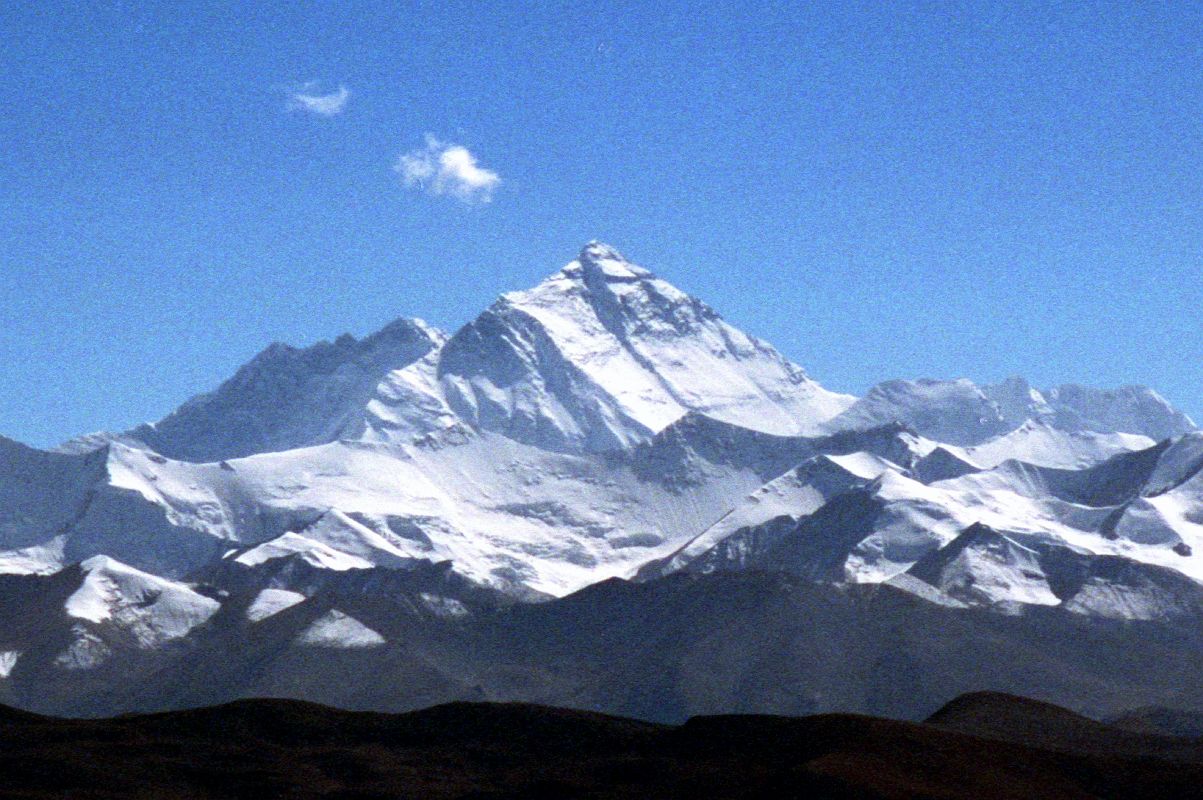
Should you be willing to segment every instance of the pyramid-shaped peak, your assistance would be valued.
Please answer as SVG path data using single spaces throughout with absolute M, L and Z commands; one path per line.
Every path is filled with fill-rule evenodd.
M 570 452 L 623 449 L 647 439 L 692 411 L 741 427 L 782 435 L 815 434 L 828 419 L 847 408 L 852 399 L 822 389 L 772 347 L 730 326 L 709 306 L 627 260 L 609 245 L 591 241 L 583 247 L 578 258 L 531 289 L 508 293 L 451 338 L 439 354 L 437 373 L 449 410 L 470 426 L 500 433 L 546 449 Z

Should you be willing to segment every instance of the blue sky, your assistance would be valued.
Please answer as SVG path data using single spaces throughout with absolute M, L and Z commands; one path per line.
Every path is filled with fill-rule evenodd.
M 1203 417 L 1199 370 L 1203 355 L 1203 13 L 1196 3 L 697 3 L 621 4 L 459 3 L 394 3 L 8 3 L 0 11 L 5 109 L 0 127 L 0 433 L 43 446 L 95 428 L 119 429 L 163 415 L 190 395 L 212 388 L 273 339 L 302 345 L 346 331 L 365 335 L 397 316 L 420 316 L 452 330 L 505 291 L 529 286 L 571 259 L 584 241 L 600 237 L 718 309 L 729 321 L 772 342 L 829 388 L 857 392 L 892 377 L 967 377 L 986 382 L 1021 373 L 1036 383 L 1150 384 L 1197 418 Z

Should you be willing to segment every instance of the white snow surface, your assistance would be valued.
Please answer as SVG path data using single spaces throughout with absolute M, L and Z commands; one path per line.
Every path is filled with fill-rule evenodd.
M 1203 470 L 1203 433 L 1195 432 L 1178 438 L 1159 458 L 1157 466 L 1142 492 L 1147 496 L 1159 495 L 1172 490 Z
M 361 435 L 378 440 L 448 427 L 456 419 L 545 448 L 572 452 L 615 450 L 642 441 L 692 411 L 755 430 L 781 434 L 812 433 L 854 401 L 852 397 L 826 391 L 767 344 L 730 327 L 714 310 L 626 259 L 609 246 L 594 242 L 586 246 L 577 259 L 533 289 L 503 295 L 490 309 L 447 341 L 436 361 L 416 364 L 391 374 L 381 385 L 367 408 Z
M 974 535 L 974 531 L 965 534 L 973 539 L 943 559 L 938 552 L 931 568 L 933 572 L 931 583 L 947 595 L 969 603 L 1003 604 L 1056 605 L 1062 602 L 1051 589 L 1037 552 L 1002 534 Z
M 208 620 L 221 607 L 217 601 L 199 594 L 188 587 L 132 568 L 104 556 L 97 556 L 81 563 L 85 578 L 80 587 L 66 599 L 64 608 L 68 616 L 96 624 L 112 623 L 134 633 L 140 646 L 150 648 L 186 635 L 195 627 Z
M 62 547 L 46 549 L 50 563 L 37 564 L 40 572 L 99 555 L 111 556 L 141 571 L 176 581 L 236 550 L 230 558 L 247 567 L 290 556 L 329 569 L 405 568 L 420 561 L 451 561 L 463 576 L 499 587 L 521 586 L 550 594 L 564 594 L 604 578 L 630 574 L 648 559 L 662 557 L 713 523 L 764 480 L 750 468 L 697 461 L 696 475 L 682 484 L 659 480 L 634 461 L 546 451 L 493 433 L 476 434 L 459 428 L 406 445 L 344 442 L 232 460 L 223 465 L 172 461 L 145 450 L 109 445 L 102 478 L 87 512 Z
M 716 522 L 671 556 L 664 569 L 671 572 L 682 568 L 737 532 L 766 523 L 777 517 L 791 517 L 799 519 L 815 512 L 833 497 L 854 487 L 865 485 L 893 466 L 886 460 L 868 453 L 857 453 L 843 456 L 823 455 L 813 457 L 792 470 L 757 489 Z
M 1041 567 L 1034 565 L 1034 545 L 1065 547 L 1084 556 L 1118 556 L 1140 564 L 1169 568 L 1193 580 L 1203 582 L 1203 564 L 1192 554 L 1203 551 L 1203 473 L 1154 498 L 1138 497 L 1124 505 L 1093 507 L 1060 499 L 1049 488 L 1041 468 L 1016 461 L 926 485 L 910 477 L 900 467 L 879 461 L 880 473 L 872 480 L 847 478 L 846 488 L 861 486 L 878 509 L 862 529 L 826 532 L 833 537 L 847 535 L 854 541 L 844 561 L 844 579 L 853 582 L 888 582 L 954 542 L 977 523 L 1002 533 L 993 539 L 981 538 L 945 564 L 932 586 L 945 596 L 964 602 L 1000 606 L 1007 604 L 1058 604 Z M 813 463 L 832 463 L 821 456 L 755 491 L 729 515 L 672 555 L 665 571 L 684 569 L 717 547 L 728 537 L 779 516 L 804 519 L 823 508 L 822 487 L 832 487 L 831 475 L 813 472 Z M 1073 609 L 1118 617 L 1137 610 L 1133 588 L 1118 588 L 1111 596 L 1119 605 L 1104 609 L 1108 594 L 1086 587 Z M 1113 532 L 1107 529 L 1108 520 L 1119 513 Z M 1177 459 L 1175 448 L 1168 449 L 1162 458 Z M 1144 600 L 1146 607 L 1164 600 Z M 1190 548 L 1187 555 L 1179 551 L 1182 544 Z M 1153 474 L 1167 471 L 1158 465 Z
M 1016 460 L 1040 466 L 1070 469 L 1079 469 L 1099 463 L 1114 455 L 1145 449 L 1154 445 L 1155 441 L 1146 436 L 1126 433 L 1101 433 L 1093 431 L 1064 431 L 1042 422 L 1028 421 L 1016 429 L 960 451 L 968 461 L 983 467 L 992 467 L 1008 460 Z
M 947 444 L 965 446 L 976 444 L 1006 432 L 1009 427 L 998 406 L 984 390 L 965 378 L 952 381 L 922 379 L 914 381 L 894 380 L 876 385 L 830 424 L 835 429 L 867 427 L 892 421 L 904 422 L 924 436 Z
M 418 361 L 442 346 L 447 336 L 420 320 L 399 319 L 362 341 L 347 335 L 300 350 L 281 343 L 272 344 L 213 392 L 193 398 L 162 421 L 137 428 L 116 440 L 124 443 L 131 437 L 140 440 L 166 456 L 191 461 L 214 461 L 331 442 L 361 417 L 362 411 L 383 376 L 390 371 Z
M 322 543 L 289 531 L 281 536 L 259 545 L 235 557 L 235 561 L 246 566 L 256 566 L 278 558 L 297 556 L 310 565 L 336 571 L 344 571 L 354 569 L 369 569 L 374 565 L 370 561 L 332 548 Z
M 358 620 L 338 610 L 331 610 L 308 626 L 296 639 L 298 644 L 316 647 L 340 649 L 359 649 L 372 648 L 385 644 L 385 638 Z
M 262 590 L 247 608 L 246 615 L 250 622 L 259 622 L 306 600 L 305 594 L 288 590 L 268 588 Z

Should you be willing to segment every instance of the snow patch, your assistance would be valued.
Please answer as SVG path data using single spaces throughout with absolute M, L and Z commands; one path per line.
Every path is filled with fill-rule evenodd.
M 445 618 L 456 618 L 468 616 L 470 612 L 463 603 L 453 598 L 423 592 L 418 595 L 426 608 L 435 616 Z
M 76 625 L 71 628 L 72 641 L 65 650 L 57 655 L 55 659 L 56 666 L 69 671 L 89 670 L 101 666 L 112 654 L 112 650 L 99 636 L 80 625 Z
M 371 648 L 386 644 L 384 637 L 357 620 L 338 610 L 331 610 L 308 626 L 297 638 L 298 644 L 317 647 L 341 649 L 356 649 Z
M 194 628 L 208 620 L 221 607 L 217 601 L 199 594 L 187 587 L 134 569 L 104 556 L 98 556 L 81 563 L 85 578 L 79 588 L 67 598 L 64 608 L 68 616 L 95 624 L 114 624 L 131 632 L 141 647 L 150 648 L 184 636 Z
M 261 591 L 247 609 L 246 614 L 249 621 L 258 622 L 268 618 L 286 609 L 303 602 L 307 599 L 303 594 L 287 590 L 267 588 Z
M 336 571 L 345 571 L 353 569 L 370 569 L 375 565 L 369 560 L 337 550 L 323 543 L 293 532 L 288 532 L 279 537 L 259 545 L 235 557 L 234 561 L 249 567 L 254 567 L 275 559 L 297 556 L 306 563 L 321 568 Z

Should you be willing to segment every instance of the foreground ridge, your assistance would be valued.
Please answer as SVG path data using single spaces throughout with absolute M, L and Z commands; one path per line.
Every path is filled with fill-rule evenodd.
M 729 798 L 789 796 L 881 798 L 1146 797 L 1182 797 L 1194 792 L 1203 776 L 1203 742 L 1123 731 L 1048 705 L 992 693 L 959 699 L 925 725 L 843 714 L 796 718 L 744 715 L 693 718 L 681 726 L 657 725 L 589 712 L 520 704 L 456 703 L 401 715 L 348 712 L 296 701 L 253 700 L 217 707 L 111 720 L 59 720 L 0 709 L 0 760 L 6 795 L 52 798 L 86 790 L 91 797 L 116 798 L 156 795 L 195 798 L 238 796 L 443 798 L 476 797 L 692 797 Z M 1024 736 L 1042 730 L 1037 742 Z

